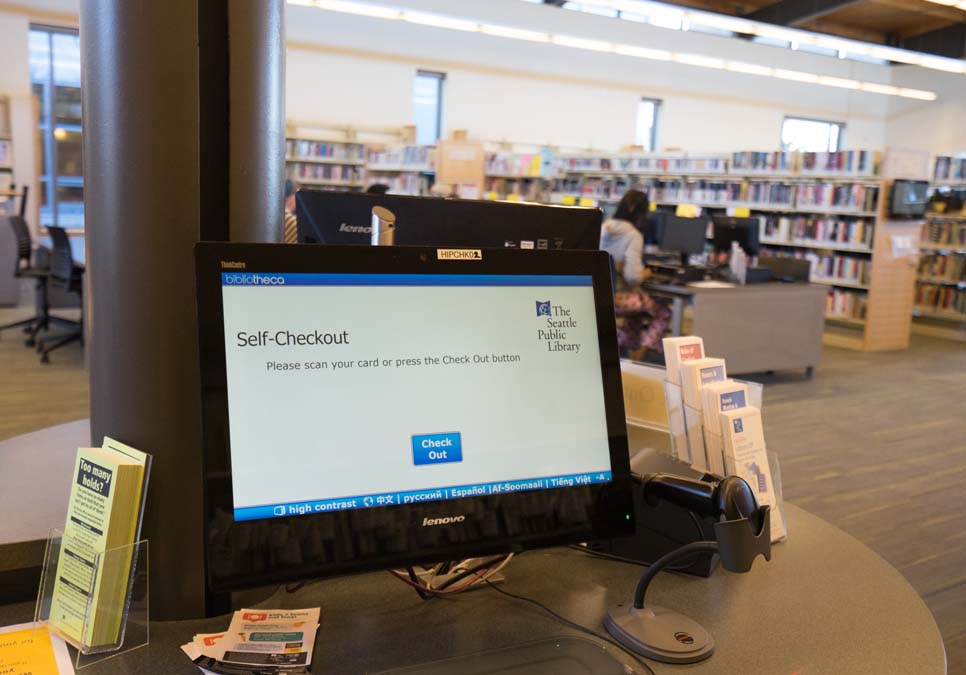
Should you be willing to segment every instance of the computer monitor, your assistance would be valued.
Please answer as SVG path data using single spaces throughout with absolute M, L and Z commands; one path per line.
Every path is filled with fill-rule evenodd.
M 376 205 L 389 209 L 396 217 L 395 245 L 512 248 L 540 250 L 599 249 L 602 217 L 600 209 L 523 203 L 449 199 L 409 196 L 299 190 L 296 194 L 299 243 L 314 243 L 368 245 L 370 240 L 372 209 Z
M 381 569 L 632 534 L 633 505 L 608 254 L 601 252 L 535 252 L 477 249 L 478 257 L 447 249 L 412 247 L 354 247 L 202 243 L 195 247 L 202 382 L 208 582 L 213 590 L 221 591 L 371 569 Z
M 743 218 L 719 216 L 713 216 L 713 247 L 716 252 L 730 252 L 732 242 L 737 242 L 747 255 L 756 256 L 760 251 L 759 238 L 760 221 L 756 218 Z
M 689 218 L 681 217 L 671 214 L 665 215 L 663 230 L 660 241 L 660 249 L 669 252 L 679 252 L 682 257 L 682 264 L 687 265 L 689 254 L 699 254 L 704 252 L 707 235 L 708 221 L 704 218 Z

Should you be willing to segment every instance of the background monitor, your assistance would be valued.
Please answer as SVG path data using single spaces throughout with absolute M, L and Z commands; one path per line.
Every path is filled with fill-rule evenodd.
M 737 242 L 748 256 L 757 256 L 760 250 L 759 237 L 760 222 L 758 218 L 741 218 L 721 216 L 713 216 L 713 247 L 716 252 L 730 252 L 732 242 Z
M 663 230 L 660 241 L 660 248 L 665 251 L 682 253 L 682 262 L 687 263 L 687 256 L 692 254 L 696 255 L 704 252 L 707 236 L 708 222 L 707 218 L 687 218 L 669 214 L 665 217 Z
M 372 206 L 383 206 L 396 215 L 395 245 L 509 248 L 544 250 L 599 250 L 602 215 L 600 209 L 590 208 L 503 202 L 307 190 L 299 190 L 296 196 L 299 243 L 314 243 L 368 245 L 370 241 Z
M 484 249 L 481 260 L 449 260 L 442 250 L 417 247 L 348 247 L 202 243 L 196 249 L 202 378 L 208 580 L 213 590 L 222 591 L 348 572 L 417 564 L 632 534 L 633 505 L 608 254 L 601 252 L 529 252 Z
M 893 184 L 890 196 L 889 207 L 890 218 L 923 218 L 927 210 L 928 198 L 927 194 L 929 185 L 927 181 L 903 180 L 896 180 Z

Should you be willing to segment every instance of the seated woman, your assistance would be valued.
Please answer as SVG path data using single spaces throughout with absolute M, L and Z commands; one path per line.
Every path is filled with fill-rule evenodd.
M 622 355 L 641 361 L 649 349 L 658 354 L 663 354 L 662 340 L 669 324 L 670 311 L 640 288 L 640 283 L 651 274 L 644 266 L 642 259 L 644 239 L 637 226 L 643 225 L 649 211 L 649 203 L 646 194 L 636 190 L 628 190 L 621 200 L 613 217 L 602 224 L 600 248 L 610 254 L 616 274 L 615 285 L 615 307 L 618 320 L 618 340 Z M 648 314 L 651 318 L 645 329 L 645 318 Z

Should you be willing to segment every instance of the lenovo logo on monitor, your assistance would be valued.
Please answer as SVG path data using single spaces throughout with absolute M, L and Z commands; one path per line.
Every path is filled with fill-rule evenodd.
M 461 523 L 465 521 L 465 515 L 459 515 L 455 516 L 452 516 L 440 518 L 424 518 L 422 524 L 424 527 L 441 525 L 445 525 L 457 523 Z

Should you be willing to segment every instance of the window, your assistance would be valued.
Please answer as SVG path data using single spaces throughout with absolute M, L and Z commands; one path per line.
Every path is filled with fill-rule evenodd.
M 416 142 L 421 145 L 434 145 L 440 139 L 442 128 L 442 105 L 444 73 L 419 70 L 416 75 L 414 87 L 414 122 L 416 126 Z
M 80 46 L 77 32 L 67 29 L 32 26 L 29 33 L 29 65 L 33 92 L 39 102 L 39 126 L 41 147 L 40 170 L 40 226 L 56 225 L 70 229 L 84 229 L 80 68 Z
M 782 150 L 787 151 L 801 151 L 812 152 L 835 151 L 840 150 L 842 137 L 844 130 L 844 124 L 835 122 L 791 117 L 786 117 L 783 122 L 782 129 Z
M 645 152 L 654 152 L 657 148 L 657 131 L 661 101 L 656 99 L 642 98 L 638 104 L 636 127 L 636 136 L 635 143 L 643 148 Z

